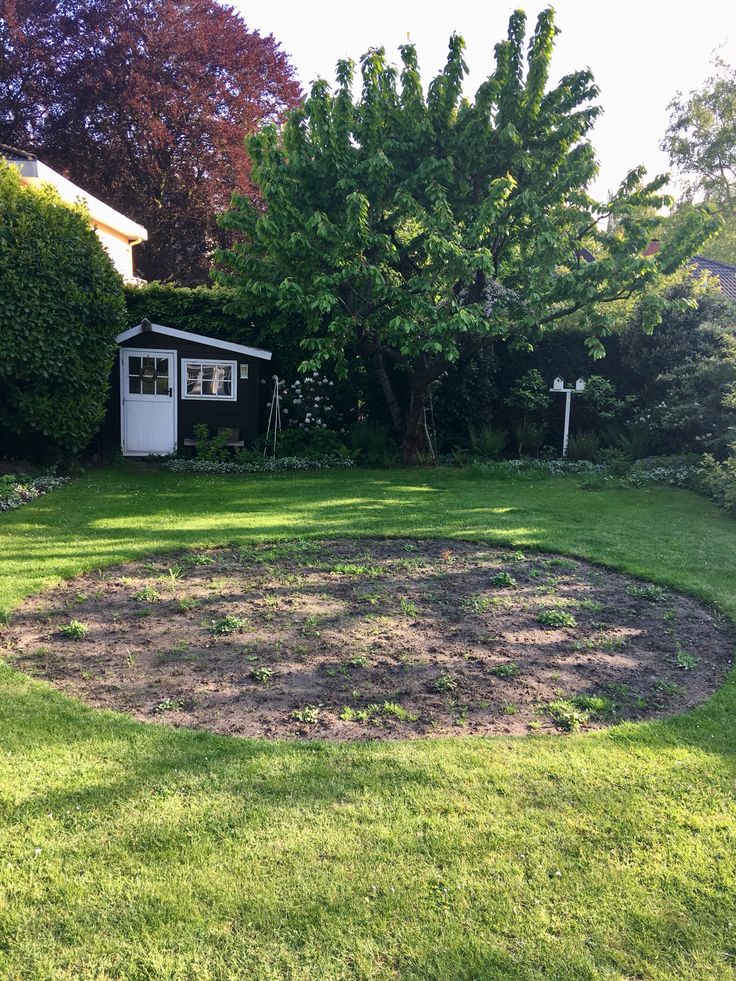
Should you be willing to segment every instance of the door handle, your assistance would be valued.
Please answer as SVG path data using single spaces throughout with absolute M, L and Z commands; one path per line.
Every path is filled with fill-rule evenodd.
M 170 387 L 168 391 L 168 394 L 170 398 L 173 396 L 173 387 Z

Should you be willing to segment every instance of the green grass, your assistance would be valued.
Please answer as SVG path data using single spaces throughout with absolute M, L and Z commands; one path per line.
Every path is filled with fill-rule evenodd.
M 736 689 L 732 678 L 704 707 L 672 720 L 574 736 L 328 744 L 242 740 L 135 722 L 113 713 L 94 711 L 0 665 L 0 976 L 9 978 L 104 979 L 351 978 L 473 979 L 734 978 L 735 964 Z M 104 470 L 0 518 L 0 610 L 66 576 L 158 552 L 215 543 L 362 534 L 483 538 L 530 552 L 544 548 L 599 561 L 703 598 L 736 617 L 736 523 L 694 494 L 661 488 L 580 492 L 575 479 L 495 481 L 447 472 L 350 472 L 222 478 Z

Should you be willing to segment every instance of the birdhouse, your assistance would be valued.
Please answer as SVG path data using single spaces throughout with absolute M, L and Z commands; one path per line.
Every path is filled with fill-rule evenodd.
M 585 390 L 586 384 L 584 379 L 578 378 L 575 384 L 575 389 L 577 392 L 581 392 Z
M 564 388 L 564 381 L 562 377 L 558 376 L 553 380 L 553 390 L 558 391 L 562 391 Z

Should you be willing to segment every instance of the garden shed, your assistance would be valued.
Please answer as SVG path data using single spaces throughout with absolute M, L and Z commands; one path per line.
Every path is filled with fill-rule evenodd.
M 272 358 L 271 352 L 142 320 L 140 324 L 121 333 L 116 339 L 119 346 L 118 362 L 113 371 L 106 441 L 115 442 L 125 456 L 167 455 L 194 445 L 194 427 L 204 422 L 212 435 L 227 431 L 232 446 L 250 446 L 257 438 L 262 390 L 260 383 L 261 366 Z

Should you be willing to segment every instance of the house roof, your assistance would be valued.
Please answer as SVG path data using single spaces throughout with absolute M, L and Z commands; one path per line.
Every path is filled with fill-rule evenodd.
M 691 261 L 690 266 L 699 274 L 706 273 L 718 278 L 721 291 L 728 298 L 736 300 L 736 266 L 702 256 L 695 256 Z
M 215 338 L 161 325 L 145 321 L 123 332 L 116 337 L 116 342 L 119 344 L 142 333 L 154 332 L 179 339 L 214 347 L 231 352 L 238 353 L 268 361 L 272 359 L 272 352 Z
M 106 204 L 73 183 L 46 165 L 33 154 L 4 144 L 0 144 L 0 155 L 19 169 L 22 177 L 26 183 L 44 182 L 54 186 L 62 200 L 71 204 L 81 201 L 87 209 L 92 223 L 106 227 L 125 237 L 132 244 L 148 240 L 148 234 L 146 228 Z

